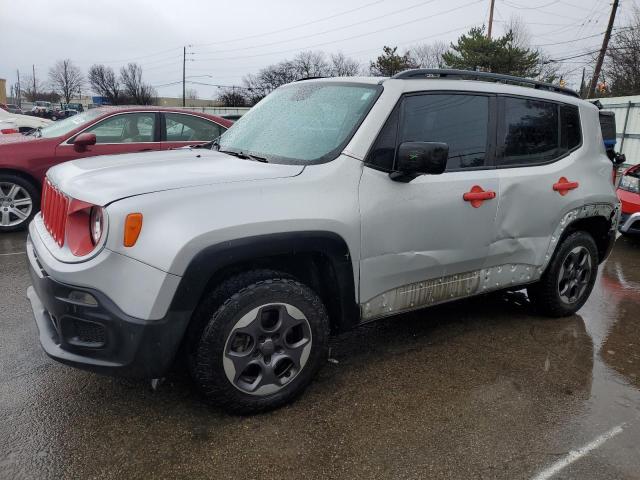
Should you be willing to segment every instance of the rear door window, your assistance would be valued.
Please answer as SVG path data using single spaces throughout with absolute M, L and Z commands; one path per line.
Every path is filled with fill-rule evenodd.
M 502 126 L 499 138 L 499 143 L 502 147 L 503 155 L 499 162 L 500 165 L 521 165 L 547 163 L 560 155 L 558 104 L 531 99 L 505 97 L 503 105 Z
M 226 129 L 212 121 L 195 115 L 191 115 L 174 113 L 165 113 L 166 134 L 165 139 L 170 142 L 175 141 L 179 142 L 182 141 L 188 142 L 195 141 L 212 141 L 221 135 Z

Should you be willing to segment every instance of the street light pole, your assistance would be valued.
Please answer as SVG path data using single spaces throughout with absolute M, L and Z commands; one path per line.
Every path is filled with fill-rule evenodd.
M 183 47 L 183 68 L 182 91 L 183 89 L 182 96 L 182 106 L 185 107 L 186 105 L 185 101 L 186 93 L 185 81 L 186 77 L 185 78 L 186 62 L 186 47 L 187 46 Z

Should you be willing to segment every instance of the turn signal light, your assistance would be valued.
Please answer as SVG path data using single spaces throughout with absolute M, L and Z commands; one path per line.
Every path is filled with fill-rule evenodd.
M 141 231 L 143 220 L 143 215 L 140 213 L 132 213 L 127 215 L 125 222 L 124 231 L 124 241 L 123 243 L 125 247 L 130 247 L 134 246 L 138 238 Z

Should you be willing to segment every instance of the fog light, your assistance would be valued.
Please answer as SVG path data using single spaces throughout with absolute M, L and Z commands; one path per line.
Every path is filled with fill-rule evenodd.
M 84 304 L 90 306 L 97 306 L 98 302 L 94 296 L 86 292 L 78 291 L 71 291 L 68 296 L 68 299 L 73 302 L 78 303 Z

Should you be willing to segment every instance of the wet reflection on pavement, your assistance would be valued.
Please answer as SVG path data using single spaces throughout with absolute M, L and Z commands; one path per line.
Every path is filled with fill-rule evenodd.
M 71 369 L 48 360 L 38 346 L 36 329 L 23 292 L 29 284 L 24 255 L 1 256 L 0 299 L 2 306 L 0 352 L 0 478 L 267 478 L 529 478 L 617 425 L 624 425 L 621 433 L 559 472 L 554 478 L 606 479 L 640 478 L 640 243 L 621 238 L 600 273 L 593 295 L 577 316 L 552 320 L 535 316 L 522 292 L 488 296 L 373 323 L 332 339 L 331 360 L 300 400 L 279 411 L 252 417 L 232 417 L 206 406 L 179 368 L 155 393 L 143 382 L 103 377 Z M 0 239 L 0 253 L 21 251 L 24 234 Z

